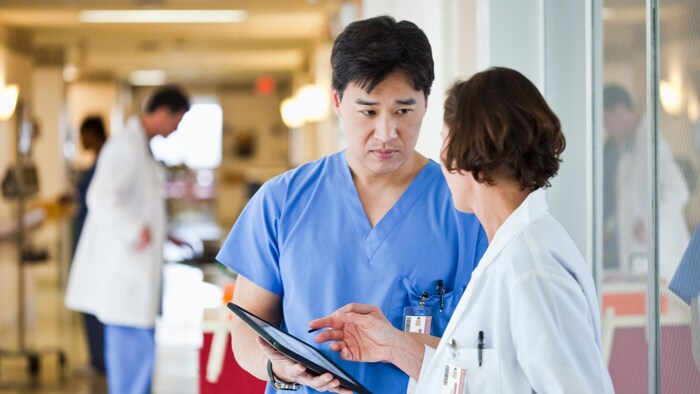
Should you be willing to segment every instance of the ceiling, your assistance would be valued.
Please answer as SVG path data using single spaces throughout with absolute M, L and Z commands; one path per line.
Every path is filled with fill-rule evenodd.
M 115 79 L 126 80 L 131 70 L 165 70 L 168 82 L 188 84 L 235 84 L 248 83 L 263 74 L 271 75 L 279 79 L 289 79 L 293 72 L 305 69 L 316 43 L 330 40 L 331 22 L 340 8 L 342 0 L 68 0 L 0 0 L 0 25 L 28 35 L 31 49 L 38 64 L 53 63 L 71 64 L 77 67 L 80 80 Z M 203 23 L 103 24 L 81 23 L 78 16 L 82 10 L 128 10 L 132 9 L 145 10 L 245 10 L 248 18 L 240 23 Z

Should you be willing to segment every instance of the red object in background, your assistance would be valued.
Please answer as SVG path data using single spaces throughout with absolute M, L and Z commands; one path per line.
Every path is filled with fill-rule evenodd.
M 605 292 L 604 290 L 602 298 L 603 307 L 602 310 L 606 311 L 609 307 L 613 307 L 617 316 L 624 316 L 635 315 L 644 316 L 646 313 L 646 294 L 644 291 L 632 292 Z M 663 316 L 668 312 L 668 296 L 662 293 L 660 296 L 660 312 Z
M 276 82 L 272 77 L 267 75 L 263 75 L 258 78 L 256 82 L 255 87 L 256 93 L 260 95 L 265 96 L 269 95 L 275 91 L 276 86 Z
M 608 368 L 617 394 L 635 394 L 648 392 L 648 365 L 647 342 L 645 338 L 646 327 L 638 327 L 622 328 L 618 327 L 615 330 Z M 700 387 L 700 373 L 693 362 L 691 346 L 691 334 L 688 326 L 661 326 L 661 393 L 684 394 L 697 394 Z
M 254 377 L 242 369 L 236 362 L 233 354 L 231 348 L 230 336 L 228 336 L 224 362 L 221 374 L 217 383 L 211 383 L 206 381 L 206 368 L 211 346 L 213 333 L 204 333 L 203 345 L 200 351 L 199 362 L 199 390 L 200 394 L 260 394 L 265 392 L 266 382 L 258 379 Z

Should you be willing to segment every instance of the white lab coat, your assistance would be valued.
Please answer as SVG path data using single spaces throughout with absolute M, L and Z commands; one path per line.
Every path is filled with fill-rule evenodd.
M 423 394 L 439 393 L 443 382 L 445 361 L 454 356 L 475 365 L 479 330 L 484 332 L 485 345 L 490 357 L 484 359 L 487 364 L 466 371 L 466 382 L 482 381 L 478 390 L 470 387 L 470 393 L 490 392 L 513 393 L 612 393 L 613 388 L 601 351 L 600 326 L 600 313 L 591 274 L 578 250 L 562 226 L 549 215 L 544 191 L 539 190 L 532 193 L 509 217 L 499 229 L 473 274 L 471 280 L 446 329 L 437 349 L 427 347 L 419 380 L 410 382 L 408 391 Z M 494 367 L 501 371 L 483 376 L 487 366 Z
M 159 309 L 162 271 L 162 246 L 166 232 L 166 219 L 163 195 L 164 171 L 150 154 L 147 137 L 139 118 L 135 116 L 128 121 L 125 129 L 111 137 L 104 146 L 99 157 L 95 174 L 87 194 L 88 213 L 71 269 L 65 301 L 67 308 L 92 314 L 105 324 L 145 328 L 152 328 Z M 151 243 L 144 250 L 136 251 L 135 246 L 145 225 L 149 227 L 152 237 Z
M 651 159 L 649 155 L 649 134 L 646 120 L 642 119 L 636 133 L 628 145 L 620 153 L 616 183 L 617 194 L 616 199 L 616 217 L 618 248 L 621 269 L 625 272 L 643 274 L 647 272 L 647 244 L 636 239 L 634 233 L 636 223 L 641 220 L 649 234 L 650 229 L 648 219 L 650 212 L 650 180 L 648 166 Z M 682 174 L 674 159 L 666 141 L 661 136 L 658 140 L 659 190 L 658 198 L 659 208 L 659 255 L 660 277 L 670 280 L 689 242 L 690 237 L 684 216 L 684 209 L 689 197 L 688 187 Z

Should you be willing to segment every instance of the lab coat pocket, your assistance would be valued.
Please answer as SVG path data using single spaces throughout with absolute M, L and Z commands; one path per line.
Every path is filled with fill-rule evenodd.
M 481 358 L 479 355 L 479 349 L 469 348 L 461 348 L 451 352 L 445 359 L 442 365 L 442 371 L 441 394 L 465 394 L 500 393 L 500 372 L 498 354 L 497 350 L 493 349 L 485 349 L 481 350 Z

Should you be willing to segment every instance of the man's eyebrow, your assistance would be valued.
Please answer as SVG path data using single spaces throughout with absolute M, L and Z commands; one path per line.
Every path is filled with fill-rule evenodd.
M 374 106 L 378 105 L 378 102 L 375 102 L 367 101 L 361 98 L 358 98 L 356 101 L 357 104 L 362 105 L 370 106 Z
M 402 105 L 412 105 L 416 104 L 416 100 L 413 98 L 408 98 L 410 99 L 400 100 L 396 100 L 396 103 Z
M 417 101 L 413 98 L 409 98 L 407 99 L 399 99 L 394 102 L 400 105 L 415 105 Z M 359 97 L 356 101 L 357 104 L 362 105 L 371 106 L 375 106 L 379 104 L 378 102 L 374 102 L 365 100 Z

